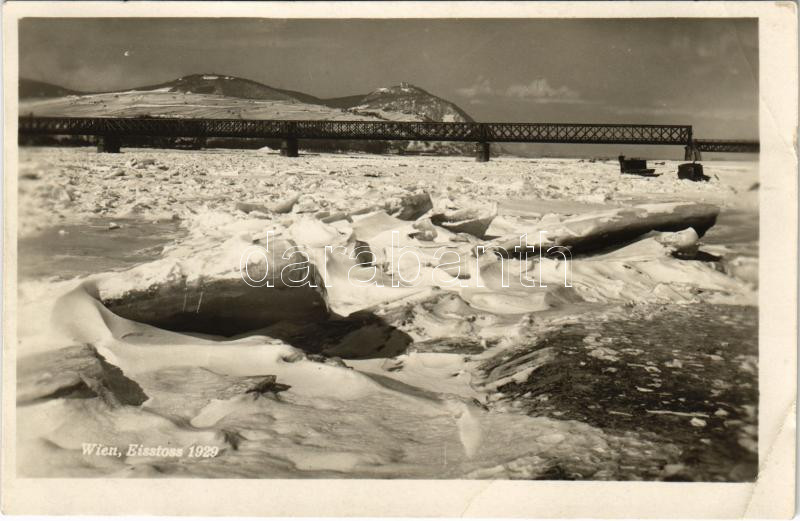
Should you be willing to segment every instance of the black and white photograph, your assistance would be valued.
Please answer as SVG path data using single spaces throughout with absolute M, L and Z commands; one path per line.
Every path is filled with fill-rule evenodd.
M 759 477 L 760 333 L 761 214 L 764 179 L 760 125 L 760 28 L 758 17 L 467 17 L 317 18 L 309 17 L 24 16 L 16 22 L 17 36 L 14 125 L 13 188 L 14 262 L 14 327 L 13 366 L 13 471 L 18 478 L 474 480 L 754 483 Z

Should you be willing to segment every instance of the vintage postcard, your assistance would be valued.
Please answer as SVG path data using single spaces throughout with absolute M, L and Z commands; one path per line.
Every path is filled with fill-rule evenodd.
M 314 3 L 134 2 L 8 2 L 3 5 L 4 181 L 2 510 L 11 514 L 532 517 L 781 518 L 794 513 L 797 314 L 797 4 L 790 2 L 324 2 Z

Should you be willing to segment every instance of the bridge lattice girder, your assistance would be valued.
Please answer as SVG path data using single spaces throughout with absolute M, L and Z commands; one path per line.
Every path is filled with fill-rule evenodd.
M 699 150 L 705 152 L 717 152 L 740 153 L 758 153 L 760 150 L 760 143 L 757 141 L 741 140 L 709 140 L 701 139 L 699 140 L 694 140 L 694 147 Z
M 507 142 L 620 144 L 685 145 L 691 140 L 692 126 L 662 125 L 595 124 L 526 123 L 486 123 L 489 141 Z
M 61 117 L 19 117 L 19 132 L 23 134 L 51 134 L 127 136 L 210 137 L 327 139 L 402 140 L 484 142 L 563 143 L 685 145 L 691 140 L 691 126 L 667 125 L 589 124 L 537 123 L 452 123 L 429 122 L 281 120 L 146 118 L 83 118 Z

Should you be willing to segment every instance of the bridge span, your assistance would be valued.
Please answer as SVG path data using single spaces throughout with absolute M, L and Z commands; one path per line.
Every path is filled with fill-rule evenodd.
M 694 144 L 698 151 L 715 152 L 755 153 L 760 152 L 760 142 L 753 140 L 721 140 L 695 139 Z
M 298 157 L 299 139 L 437 141 L 476 142 L 476 160 L 488 161 L 490 157 L 490 143 L 529 143 L 670 145 L 685 146 L 686 159 L 699 158 L 700 151 L 758 152 L 758 141 L 694 140 L 692 127 L 688 125 L 547 123 L 452 123 L 430 122 L 293 120 L 196 119 L 190 118 L 46 117 L 20 116 L 19 121 L 19 135 L 83 135 L 100 137 L 98 151 L 119 152 L 123 138 L 137 136 L 203 138 L 261 138 L 282 140 L 281 154 L 291 157 Z

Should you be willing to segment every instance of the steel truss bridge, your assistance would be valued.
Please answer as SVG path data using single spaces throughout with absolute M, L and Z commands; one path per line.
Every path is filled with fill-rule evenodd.
M 760 145 L 758 141 L 750 140 L 713 140 L 697 139 L 693 141 L 696 150 L 710 152 L 730 152 L 753 153 L 758 153 L 760 149 Z
M 19 135 L 83 135 L 100 137 L 98 151 L 118 152 L 123 138 L 136 136 L 202 138 L 256 138 L 279 139 L 283 141 L 282 154 L 294 157 L 298 155 L 298 139 L 441 141 L 475 142 L 478 161 L 489 161 L 489 143 L 635 144 L 640 145 L 676 145 L 686 147 L 686 156 L 699 157 L 699 151 L 720 152 L 758 152 L 758 141 L 694 140 L 691 126 L 679 125 L 593 124 L 563 123 L 452 123 L 428 122 L 283 120 L 76 117 L 36 117 L 24 116 L 19 118 Z

